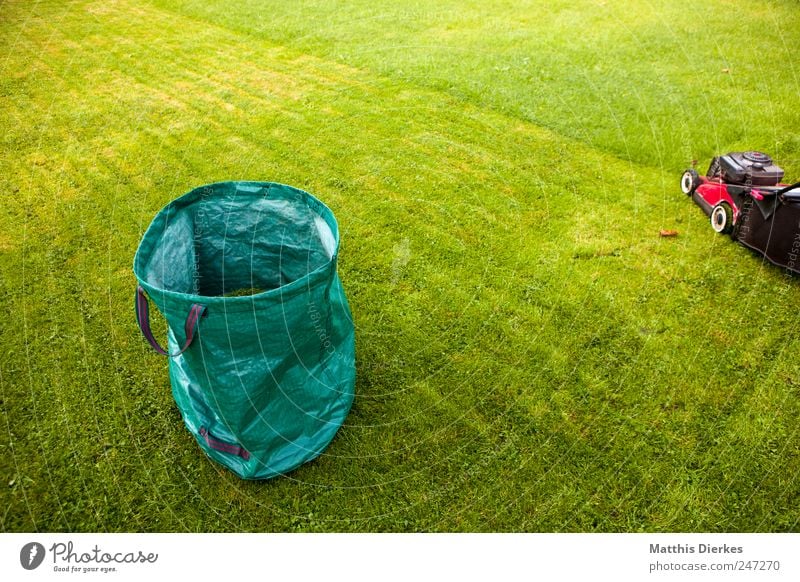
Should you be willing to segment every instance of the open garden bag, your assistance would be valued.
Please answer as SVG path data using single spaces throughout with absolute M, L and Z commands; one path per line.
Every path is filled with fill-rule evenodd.
M 245 479 L 264 479 L 285 473 L 321 454 L 344 421 L 353 402 L 355 375 L 354 329 L 348 304 L 337 272 L 338 228 L 332 212 L 312 195 L 284 184 L 255 182 L 223 182 L 200 187 L 171 202 L 158 213 L 144 235 L 134 259 L 134 273 L 138 281 L 135 312 L 142 331 L 155 350 L 168 357 L 172 393 L 189 431 L 207 455 Z M 168 347 L 160 347 L 149 327 L 148 297 L 168 321 Z

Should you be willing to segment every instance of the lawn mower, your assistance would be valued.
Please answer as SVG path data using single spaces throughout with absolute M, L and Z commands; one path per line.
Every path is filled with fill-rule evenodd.
M 681 190 L 703 209 L 710 218 L 711 226 L 717 233 L 730 235 L 736 241 L 760 254 L 774 264 L 800 274 L 800 182 L 791 185 L 783 184 L 784 171 L 774 163 L 769 155 L 756 151 L 734 152 L 713 158 L 706 176 L 700 176 L 695 169 L 686 169 L 681 178 Z

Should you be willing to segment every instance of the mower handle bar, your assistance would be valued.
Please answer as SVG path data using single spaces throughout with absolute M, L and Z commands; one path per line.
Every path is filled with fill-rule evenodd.
M 793 195 L 786 196 L 787 193 L 799 187 L 800 187 L 800 182 L 797 182 L 778 191 L 775 194 L 779 196 L 784 195 L 785 198 L 792 200 L 796 200 L 800 201 L 800 193 L 796 193 Z
M 781 197 L 782 200 L 789 202 L 800 202 L 800 192 L 790 193 L 791 191 L 796 189 L 800 187 L 800 182 L 798 182 L 783 188 L 773 193 L 776 196 Z M 752 188 L 745 191 L 749 193 L 752 190 L 758 188 Z

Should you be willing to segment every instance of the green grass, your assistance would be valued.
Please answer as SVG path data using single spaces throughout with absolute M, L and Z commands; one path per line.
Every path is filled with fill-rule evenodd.
M 703 213 L 678 192 L 678 177 L 688 161 L 742 147 L 772 152 L 791 178 L 800 179 L 800 95 L 795 57 L 800 19 L 793 2 L 552 2 L 544 6 L 511 2 L 390 3 L 260 2 L 78 2 L 0 2 L 0 384 L 0 531 L 797 531 L 800 521 L 799 282 L 710 230 Z M 318 195 L 335 211 L 342 233 L 340 272 L 357 325 L 357 399 L 347 423 L 323 456 L 280 480 L 244 483 L 206 459 L 184 429 L 169 390 L 165 361 L 150 350 L 134 324 L 132 258 L 141 235 L 160 206 L 197 185 L 231 178 L 287 182 Z M 677 238 L 659 238 L 661 228 L 679 230 Z

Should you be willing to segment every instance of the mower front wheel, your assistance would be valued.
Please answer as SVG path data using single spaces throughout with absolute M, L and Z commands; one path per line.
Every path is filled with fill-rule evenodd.
M 700 178 L 698 172 L 693 169 L 687 169 L 683 174 L 681 178 L 681 189 L 684 194 L 691 196 L 700 184 Z
M 733 214 L 730 206 L 727 203 L 723 202 L 716 205 L 712 210 L 710 217 L 711 225 L 714 231 L 720 234 L 730 234 L 733 228 Z

